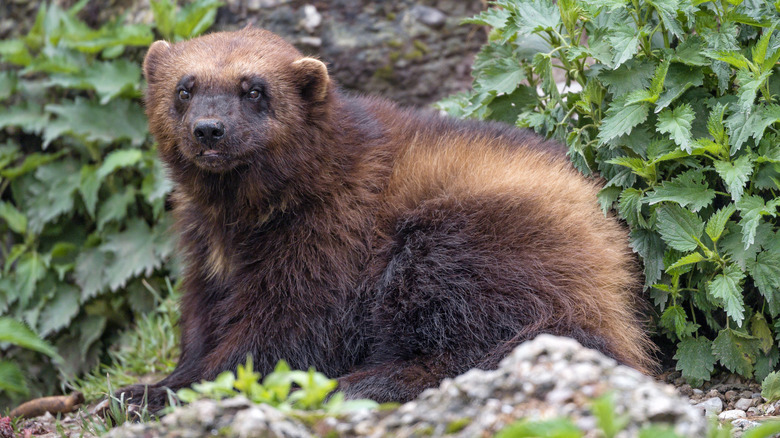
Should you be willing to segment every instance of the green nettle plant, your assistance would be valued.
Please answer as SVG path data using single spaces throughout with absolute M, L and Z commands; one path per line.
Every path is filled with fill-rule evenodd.
M 202 398 L 217 399 L 242 395 L 255 403 L 269 404 L 283 411 L 300 410 L 310 410 L 323 411 L 329 414 L 338 414 L 353 410 L 377 408 L 379 404 L 368 399 L 352 400 L 345 400 L 344 393 L 339 391 L 333 392 L 339 383 L 312 369 L 305 371 L 291 370 L 288 364 L 283 360 L 278 363 L 273 371 L 261 380 L 261 375 L 254 371 L 251 356 L 248 355 L 246 364 L 238 366 L 236 373 L 229 371 L 221 372 L 214 381 L 205 381 L 193 384 L 191 388 L 180 389 L 177 393 L 177 397 L 181 402 L 189 403 Z
M 156 156 L 140 102 L 142 83 L 139 57 L 155 37 L 153 24 L 126 24 L 121 17 L 94 30 L 76 16 L 88 1 L 82 0 L 66 11 L 54 4 L 42 5 L 31 30 L 21 38 L 0 41 L 0 187 L 0 262 L 0 323 L 11 320 L 29 327 L 20 342 L 18 325 L 0 324 L 0 395 L 17 398 L 51 391 L 59 378 L 52 370 L 57 368 L 61 377 L 71 377 L 95 366 L 118 331 L 128 326 L 134 314 L 142 314 L 155 309 L 154 289 L 165 290 L 165 277 L 175 273 L 167 262 L 173 249 L 164 200 L 171 187 Z M 170 0 L 152 1 L 159 36 L 174 40 L 194 37 L 213 24 L 219 1 L 197 0 L 180 9 Z M 48 343 L 29 342 L 29 338 L 46 338 Z M 37 351 L 57 359 L 49 363 Z
M 585 174 L 597 173 L 607 181 L 598 198 L 605 212 L 614 208 L 630 227 L 630 244 L 643 263 L 645 285 L 657 311 L 657 330 L 676 343 L 676 367 L 690 383 L 700 384 L 710 378 L 717 363 L 730 371 L 760 381 L 774 369 L 780 356 L 776 339 L 780 338 L 780 243 L 777 213 L 780 185 L 780 78 L 775 74 L 780 53 L 780 2 L 745 0 L 502 0 L 493 2 L 493 7 L 466 22 L 493 27 L 488 42 L 475 59 L 473 91 L 442 100 L 437 106 L 455 116 L 499 120 L 526 127 L 566 143 L 574 165 Z

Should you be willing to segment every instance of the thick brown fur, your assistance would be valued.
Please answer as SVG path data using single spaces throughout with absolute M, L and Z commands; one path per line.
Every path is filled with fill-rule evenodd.
M 596 204 L 597 182 L 583 178 L 571 167 L 561 146 L 529 132 L 493 123 L 451 120 L 429 112 L 401 108 L 379 99 L 345 97 L 335 88 L 322 62 L 306 57 L 272 33 L 249 28 L 233 33 L 218 33 L 173 45 L 161 41 L 151 46 L 143 67 L 149 84 L 146 103 L 151 129 L 175 185 L 174 212 L 187 265 L 181 309 L 182 354 L 175 372 L 147 390 L 152 409 L 163 406 L 166 386 L 175 390 L 234 368 L 252 354 L 260 373 L 269 373 L 280 358 L 299 370 L 313 367 L 336 379 L 348 397 L 367 397 L 382 401 L 406 401 L 445 378 L 475 367 L 492 368 L 516 345 L 542 332 L 570 336 L 644 372 L 651 368 L 650 344 L 637 319 L 636 277 L 625 231 L 613 217 L 605 218 Z M 140 402 L 143 386 L 134 386 L 122 390 Z

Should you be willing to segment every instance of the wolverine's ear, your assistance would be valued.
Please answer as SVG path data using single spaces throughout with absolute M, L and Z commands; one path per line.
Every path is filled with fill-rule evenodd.
M 158 40 L 151 45 L 145 57 L 143 64 L 143 71 L 147 82 L 152 82 L 154 78 L 154 74 L 162 60 L 168 53 L 172 47 L 170 43 L 162 40 Z
M 327 97 L 328 87 L 330 81 L 326 65 L 317 59 L 307 57 L 298 60 L 292 63 L 292 67 L 294 70 L 297 84 L 301 94 L 306 100 L 313 102 L 321 102 Z

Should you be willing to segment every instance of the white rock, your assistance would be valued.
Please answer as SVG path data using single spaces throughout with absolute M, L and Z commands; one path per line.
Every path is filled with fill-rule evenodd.
M 314 5 L 307 4 L 303 7 L 304 17 L 301 23 L 302 27 L 308 31 L 309 33 L 313 33 L 317 27 L 319 27 L 322 22 L 322 17 Z
M 713 397 L 693 406 L 697 408 L 703 409 L 707 416 L 716 415 L 720 414 L 723 410 L 723 403 L 721 399 L 717 397 Z
M 426 25 L 435 28 L 439 28 L 445 24 L 447 16 L 441 11 L 432 7 L 420 5 L 415 5 L 410 12 L 415 18 Z
M 759 423 L 758 422 L 742 418 L 738 418 L 738 419 L 732 421 L 731 424 L 738 430 L 745 430 L 759 425 Z
M 746 411 L 751 407 L 753 406 L 753 399 L 745 398 L 741 398 L 734 404 L 734 408 L 737 409 L 741 410 Z
M 730 421 L 743 418 L 746 418 L 746 414 L 744 410 L 736 409 L 732 409 L 734 410 L 729 410 L 721 412 L 718 416 L 718 419 L 722 421 Z

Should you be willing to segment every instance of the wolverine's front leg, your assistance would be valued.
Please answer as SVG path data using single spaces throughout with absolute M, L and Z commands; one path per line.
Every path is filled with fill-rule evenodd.
M 203 366 L 205 357 L 213 350 L 216 343 L 215 333 L 216 329 L 212 314 L 204 309 L 212 309 L 219 293 L 207 293 L 202 291 L 208 287 L 205 281 L 199 285 L 196 281 L 198 277 L 192 277 L 191 281 L 185 282 L 185 288 L 190 287 L 191 292 L 185 293 L 180 306 L 181 314 L 179 322 L 181 351 L 177 365 L 171 374 L 159 382 L 150 385 L 138 384 L 122 388 L 115 393 L 115 397 L 122 400 L 128 405 L 146 406 L 150 412 L 156 412 L 162 409 L 169 401 L 169 391 L 175 392 L 194 383 L 207 378 Z M 217 290 L 213 286 L 209 290 Z

